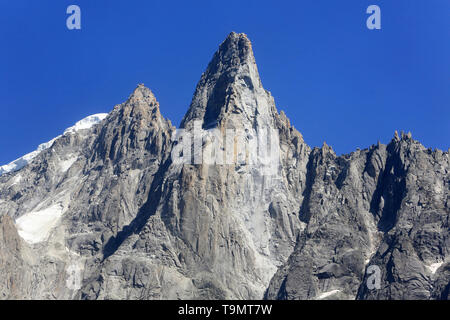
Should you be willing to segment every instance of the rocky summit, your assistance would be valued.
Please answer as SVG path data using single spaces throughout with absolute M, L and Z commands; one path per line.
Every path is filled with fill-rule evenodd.
M 448 299 L 450 286 L 450 195 L 449 152 L 427 149 L 408 134 L 396 134 L 387 146 L 380 143 L 339 157 L 325 142 L 321 148 L 310 148 L 283 112 L 277 111 L 273 97 L 262 86 L 250 41 L 245 34 L 231 33 L 219 47 L 197 85 L 190 107 L 177 130 L 160 112 L 159 103 L 151 90 L 140 84 L 126 101 L 88 125 L 69 130 L 32 155 L 23 165 L 0 175 L 0 299 Z M 268 162 L 260 152 L 268 146 L 272 155 Z M 208 152 L 214 155 L 213 161 L 206 161 Z

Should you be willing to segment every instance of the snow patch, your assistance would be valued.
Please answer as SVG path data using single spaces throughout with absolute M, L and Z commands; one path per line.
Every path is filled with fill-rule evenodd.
M 21 182 L 22 178 L 21 174 L 17 174 L 12 180 L 11 182 L 12 182 L 11 186 L 9 187 L 11 187 Z
M 0 176 L 4 174 L 14 172 L 20 170 L 28 164 L 37 156 L 43 151 L 49 148 L 53 145 L 54 141 L 61 137 L 60 135 L 49 141 L 39 145 L 36 150 L 25 155 L 17 159 L 6 165 L 0 166 Z M 65 134 L 73 133 L 79 130 L 88 129 L 94 125 L 105 119 L 108 114 L 106 113 L 99 113 L 87 117 L 77 122 L 74 126 L 70 127 L 64 131 L 64 135 Z
M 436 272 L 443 263 L 444 262 L 437 262 L 439 263 L 435 263 L 428 265 L 426 265 L 426 266 L 432 274 L 435 274 Z
M 377 249 L 373 244 L 373 240 L 369 233 L 371 247 L 371 250 L 367 253 L 367 257 L 364 262 L 364 265 L 367 266 L 367 264 L 371 261 L 372 257 L 376 254 L 377 250 Z
M 88 129 L 100 122 L 107 117 L 108 113 L 101 113 L 97 114 L 91 115 L 77 122 L 74 126 L 67 128 L 64 132 L 64 134 L 73 133 L 79 131 L 79 130 Z
M 49 236 L 50 232 L 56 225 L 63 213 L 63 207 L 61 204 L 57 204 L 42 210 L 33 212 L 27 213 L 23 215 L 16 220 L 16 226 L 18 230 L 19 235 L 28 243 L 33 244 L 41 242 L 46 240 Z
M 78 158 L 75 156 L 63 161 L 62 160 L 59 164 L 59 167 L 62 172 L 66 172 L 76 161 Z
M 322 293 L 315 298 L 318 300 L 324 299 L 337 293 L 341 291 L 337 289 L 334 289 L 336 290 L 332 290 L 327 292 Z

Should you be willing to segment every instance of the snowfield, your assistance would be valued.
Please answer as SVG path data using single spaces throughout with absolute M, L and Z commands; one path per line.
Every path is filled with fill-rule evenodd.
M 339 290 L 335 289 L 337 290 L 333 290 L 326 292 L 322 293 L 318 296 L 315 298 L 318 300 L 324 299 L 337 293 L 341 291 Z
M 60 172 L 65 172 L 75 163 L 78 158 L 75 156 L 73 156 L 68 159 L 60 162 L 59 165 L 59 169 L 62 171 Z
M 426 265 L 426 266 L 432 274 L 435 274 L 436 272 L 439 268 L 444 262 L 437 262 L 439 263 L 434 263 L 430 265 Z
M 30 212 L 23 215 L 16 220 L 16 226 L 18 230 L 19 235 L 28 243 L 33 244 L 41 242 L 47 240 L 51 230 L 56 226 L 58 221 L 63 213 L 63 207 L 60 203 L 47 208 L 40 211 Z
M 100 122 L 107 117 L 108 113 L 101 113 L 97 114 L 91 115 L 77 122 L 74 126 L 67 128 L 64 132 L 64 134 L 72 133 L 76 132 L 80 130 L 87 129 L 91 128 L 94 125 Z

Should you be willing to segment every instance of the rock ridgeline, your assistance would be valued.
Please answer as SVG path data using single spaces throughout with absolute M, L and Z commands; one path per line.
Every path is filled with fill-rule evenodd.
M 213 128 L 223 133 L 233 129 L 244 132 L 242 143 L 250 143 L 269 128 L 277 133 L 276 147 L 279 162 L 275 171 L 268 172 L 266 166 L 238 162 L 231 164 L 175 163 L 172 156 L 176 129 L 160 113 L 159 104 L 151 91 L 142 85 L 138 86 L 126 102 L 116 106 L 105 119 L 91 127 L 66 133 L 58 138 L 21 170 L 0 175 L 0 270 L 3 275 L 0 285 L 0 299 L 392 299 L 448 299 L 450 284 L 449 234 L 450 196 L 449 153 L 425 148 L 408 134 L 396 135 L 388 145 L 379 144 L 338 157 L 329 145 L 311 149 L 283 112 L 278 112 L 271 94 L 263 88 L 253 54 L 251 43 L 244 34 L 231 33 L 221 45 L 198 83 L 190 107 L 180 126 L 187 131 L 201 124 L 202 131 Z M 234 142 L 232 156 L 247 158 L 249 151 L 238 151 Z

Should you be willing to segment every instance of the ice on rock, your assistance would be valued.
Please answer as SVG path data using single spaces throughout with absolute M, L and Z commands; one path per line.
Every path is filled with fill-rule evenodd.
M 60 162 L 59 167 L 61 171 L 61 172 L 65 172 L 76 162 L 77 158 L 76 156 L 73 156 L 68 159 Z
M 331 296 L 341 291 L 339 290 L 335 289 L 337 290 L 333 290 L 326 292 L 321 293 L 320 295 L 316 297 L 317 300 L 321 300 Z
M 438 263 L 429 264 L 431 265 L 426 265 L 426 266 L 432 274 L 435 274 L 436 272 L 440 267 L 443 263 L 444 262 L 436 262 Z
M 101 113 L 97 114 L 91 115 L 77 122 L 74 126 L 70 127 L 65 130 L 64 134 L 77 132 L 77 131 L 90 128 L 94 125 L 100 122 L 107 117 L 108 113 Z
M 0 176 L 4 174 L 14 172 L 20 170 L 28 164 L 38 155 L 43 151 L 51 147 L 56 140 L 62 136 L 60 135 L 47 142 L 40 144 L 36 150 L 25 155 L 17 159 L 6 165 L 0 166 Z M 87 117 L 77 122 L 74 126 L 70 127 L 64 131 L 64 134 L 74 133 L 80 130 L 87 129 L 100 122 L 109 114 L 105 113 L 99 113 Z
M 57 204 L 42 210 L 38 211 L 30 212 L 23 215 L 16 220 L 16 226 L 19 234 L 27 243 L 33 244 L 41 242 L 46 240 L 50 233 L 51 229 L 56 226 L 59 219 L 63 213 L 63 205 Z

